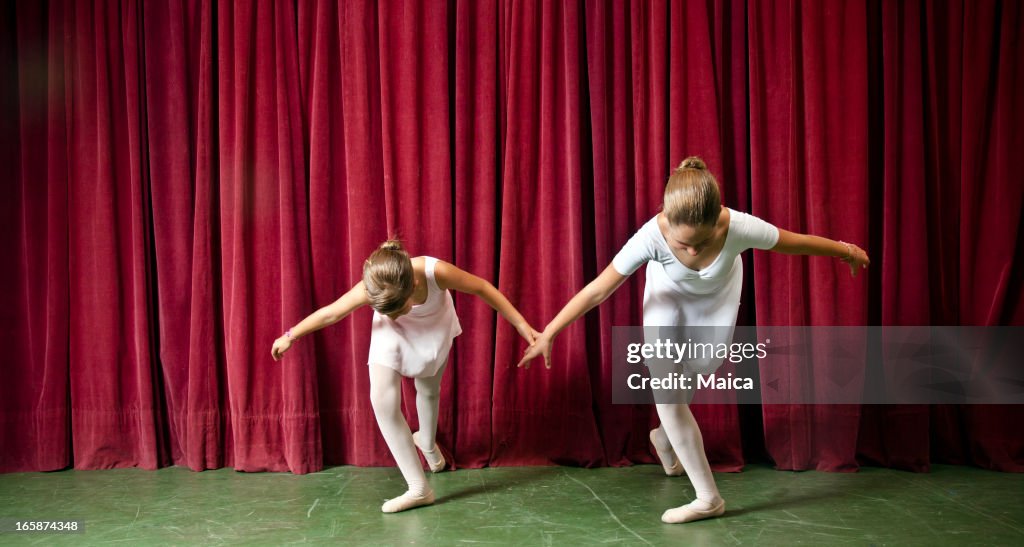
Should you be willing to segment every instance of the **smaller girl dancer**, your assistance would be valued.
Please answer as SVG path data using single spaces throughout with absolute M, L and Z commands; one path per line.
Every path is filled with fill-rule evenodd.
M 363 305 L 374 308 L 368 363 L 371 388 L 371 403 L 382 434 L 408 485 L 408 491 L 399 497 L 386 501 L 380 509 L 386 513 L 393 513 L 433 503 L 435 499 L 416 454 L 417 447 L 433 472 L 442 471 L 447 463 L 435 441 L 441 380 L 453 339 L 462 332 L 448 289 L 479 296 L 513 325 L 530 345 L 538 335 L 506 297 L 487 281 L 440 260 L 426 256 L 410 258 L 398 240 L 388 240 L 370 255 L 363 266 L 363 280 L 336 301 L 316 311 L 288 330 L 272 344 L 272 357 L 277 361 L 301 337 L 339 321 Z M 420 430 L 413 434 L 400 410 L 402 376 L 414 378 L 417 395 L 416 404 Z

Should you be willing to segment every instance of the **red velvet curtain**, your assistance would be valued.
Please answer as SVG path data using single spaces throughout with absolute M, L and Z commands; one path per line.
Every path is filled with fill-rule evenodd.
M 1021 225 L 1024 67 L 1021 8 L 1016 2 L 634 2 L 588 0 L 579 2 L 236 2 L 205 0 L 7 2 L 0 9 L 0 65 L 3 71 L 0 158 L 8 168 L 0 220 L 13 259 L 0 271 L 4 382 L 0 383 L 0 471 L 176 465 L 309 472 L 327 464 L 392 465 L 369 408 L 366 367 L 370 313 L 366 310 L 298 344 L 282 363 L 269 359 L 269 344 L 282 330 L 358 281 L 362 260 L 384 237 L 399 234 L 414 253 L 438 256 L 495 282 L 538 328 L 605 266 L 628 236 L 657 211 L 665 176 L 685 155 L 702 155 L 723 184 L 725 203 L 788 228 L 863 243 L 875 262 L 865 278 L 850 279 L 836 261 L 749 253 L 742 323 L 772 325 L 1021 325 L 1024 319 Z M 612 465 L 652 461 L 646 441 L 653 408 L 611 404 L 611 327 L 640 322 L 642 274 L 557 339 L 553 370 L 515 370 L 523 343 L 477 298 L 455 296 L 465 333 L 457 340 L 443 385 L 439 438 L 460 466 L 543 464 Z M 854 470 L 864 462 L 922 471 L 933 461 L 974 464 L 1002 470 L 1024 470 L 1024 440 L 1016 429 L 1019 407 L 765 405 L 761 417 L 727 399 L 694 407 L 715 469 L 738 470 L 761 445 L 780 469 Z M 812 370 L 793 370 L 793 381 L 813 381 Z
M 856 242 L 868 242 L 870 212 L 868 208 L 869 169 L 868 50 L 867 13 L 863 2 L 791 3 L 752 2 L 747 32 L 750 39 L 750 128 L 753 213 L 790 230 Z M 760 253 L 755 258 L 755 298 L 759 325 L 863 325 L 868 323 L 869 284 L 863 279 L 851 279 L 834 260 L 810 260 Z M 819 468 L 845 471 L 855 468 L 860 407 L 848 405 L 764 405 L 765 445 L 778 466 L 785 469 Z M 814 386 L 824 380 L 812 373 L 812 362 L 789 368 L 790 382 Z

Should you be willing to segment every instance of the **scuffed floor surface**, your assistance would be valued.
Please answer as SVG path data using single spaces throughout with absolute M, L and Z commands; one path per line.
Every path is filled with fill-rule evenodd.
M 165 544 L 266 544 L 315 543 L 387 545 L 975 545 L 1024 545 L 1024 475 L 998 473 L 969 467 L 936 466 L 926 475 L 870 467 L 851 474 L 776 471 L 765 465 L 750 465 L 740 474 L 715 474 L 728 508 L 723 518 L 681 525 L 664 525 L 659 521 L 662 511 L 690 500 L 693 491 L 685 477 L 664 477 L 659 466 L 646 465 L 629 468 L 584 469 L 559 467 L 502 468 L 448 472 L 429 477 L 439 497 L 436 505 L 389 516 L 378 511 L 382 502 L 405 491 L 397 468 L 336 467 L 304 476 L 264 473 L 248 474 L 226 469 L 198 473 L 177 467 L 151 471 L 133 469 L 0 475 L 0 518 L 34 520 L 81 520 L 86 530 L 78 534 L 0 532 L 0 544 L 148 545 Z

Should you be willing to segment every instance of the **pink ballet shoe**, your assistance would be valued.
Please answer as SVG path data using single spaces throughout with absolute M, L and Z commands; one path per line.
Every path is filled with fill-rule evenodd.
M 432 450 L 425 449 L 420 441 L 420 432 L 418 431 L 412 434 L 414 443 L 425 459 L 431 472 L 436 473 L 443 471 L 446 465 L 446 461 L 436 441 Z
M 666 452 L 659 449 L 656 439 L 657 428 L 650 431 L 649 438 L 652 446 L 654 446 L 656 454 L 667 476 L 679 476 L 684 474 L 684 470 L 671 448 Z
M 387 513 L 395 513 L 426 505 L 434 504 L 435 498 L 434 493 L 432 490 L 422 495 L 417 495 L 407 492 L 400 496 L 387 501 L 381 507 L 382 512 Z
M 667 510 L 662 514 L 662 522 L 672 524 L 684 523 L 721 516 L 725 511 L 725 501 L 721 499 L 717 505 L 707 510 L 699 510 L 691 508 L 687 505 Z

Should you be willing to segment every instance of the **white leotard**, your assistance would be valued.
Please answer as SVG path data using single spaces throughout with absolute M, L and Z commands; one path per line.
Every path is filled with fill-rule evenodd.
M 707 340 L 712 343 L 731 342 L 740 303 L 743 278 L 743 267 L 740 253 L 750 248 L 767 249 L 774 247 L 780 235 L 776 227 L 754 216 L 729 209 L 730 215 L 729 227 L 724 245 L 717 258 L 706 268 L 696 271 L 682 264 L 672 252 L 659 227 L 656 216 L 642 226 L 630 239 L 613 259 L 612 265 L 621 275 L 631 275 L 643 264 L 648 263 L 644 296 L 643 323 L 645 327 L 662 326 L 705 326 L 728 327 L 714 330 L 719 340 Z M 693 361 L 687 364 L 687 371 L 707 374 L 717 369 L 722 360 Z
M 428 293 L 423 304 L 413 306 L 408 313 L 394 320 L 375 311 L 373 317 L 368 363 L 390 367 L 406 377 L 430 377 L 435 375 L 445 363 L 454 338 L 463 332 L 455 311 L 452 298 L 448 290 L 441 290 L 437 284 L 434 271 L 438 259 L 424 256 Z

